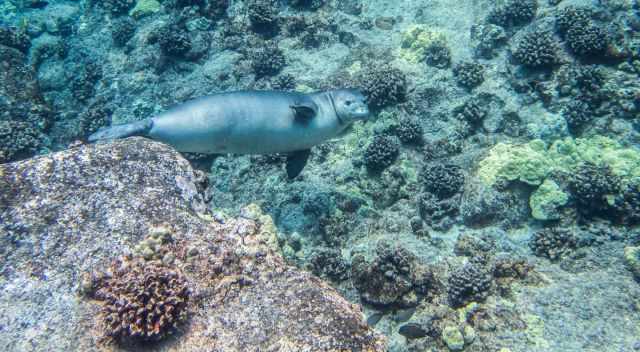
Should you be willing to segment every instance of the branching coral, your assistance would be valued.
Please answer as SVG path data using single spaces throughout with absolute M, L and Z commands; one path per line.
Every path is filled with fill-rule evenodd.
M 453 272 L 449 278 L 448 294 L 451 305 L 456 306 L 461 306 L 472 301 L 482 301 L 488 296 L 493 280 L 491 273 L 480 264 L 473 262 L 469 262 Z
M 251 65 L 255 73 L 258 78 L 262 77 L 275 75 L 279 73 L 285 65 L 286 62 L 283 51 L 274 43 L 267 43 L 262 47 L 254 51 L 250 55 Z
M 19 121 L 0 121 L 0 163 L 11 161 L 21 157 L 30 156 L 34 154 L 42 144 L 42 136 L 39 130 L 32 127 L 28 123 Z
M 269 34 L 277 31 L 279 15 L 278 5 L 276 1 L 272 0 L 254 0 L 247 2 L 247 6 L 248 16 L 251 23 L 252 27 L 256 32 Z
M 103 302 L 100 316 L 106 336 L 119 343 L 128 344 L 159 340 L 174 332 L 179 323 L 184 322 L 187 317 L 187 306 L 190 295 L 187 279 L 177 269 L 168 267 L 156 262 L 147 262 L 139 258 L 130 260 L 125 259 L 114 262 L 110 273 L 100 276 L 95 284 L 95 289 L 92 294 L 95 299 Z
M 364 155 L 364 160 L 368 169 L 372 171 L 382 171 L 391 165 L 395 161 L 399 154 L 399 144 L 393 137 L 386 135 L 376 135 L 366 149 Z
M 418 144 L 422 142 L 423 138 L 423 131 L 422 127 L 420 123 L 417 119 L 411 118 L 402 118 L 399 122 L 395 129 L 395 134 L 397 135 L 401 142 L 409 144 Z
M 571 253 L 577 247 L 577 238 L 570 230 L 562 228 L 546 228 L 535 233 L 530 240 L 529 245 L 532 250 L 537 256 L 546 257 L 552 260 L 556 260 Z
M 457 65 L 454 70 L 454 74 L 457 82 L 459 85 L 469 88 L 474 88 L 478 86 L 484 82 L 485 69 L 483 65 L 479 63 L 475 62 L 464 62 Z
M 559 45 L 553 37 L 550 32 L 537 30 L 529 33 L 522 38 L 518 44 L 516 49 L 513 55 L 522 65 L 530 67 L 539 67 L 550 66 L 558 63 L 558 57 Z
M 505 27 L 510 27 L 523 25 L 531 21 L 535 18 L 537 12 L 538 6 L 537 0 L 508 0 L 505 4 L 494 9 L 489 15 L 489 22 Z
M 170 25 L 164 27 L 157 33 L 156 37 L 163 53 L 171 56 L 180 57 L 187 53 L 192 47 L 192 43 L 186 30 L 176 25 Z
M 421 175 L 422 180 L 425 190 L 435 194 L 440 198 L 447 198 L 459 192 L 464 184 L 464 175 L 461 168 L 459 166 L 451 164 L 428 164 L 423 169 Z
M 400 70 L 389 65 L 376 65 L 366 70 L 359 79 L 361 88 L 367 99 L 370 106 L 374 108 L 380 108 L 400 102 L 404 101 L 406 97 L 407 85 L 407 80 L 405 74 Z
M 605 165 L 598 165 L 587 162 L 581 165 L 572 176 L 570 184 L 572 193 L 578 206 L 578 211 L 585 216 L 591 216 L 603 214 L 604 211 L 612 205 L 614 195 L 620 192 L 620 183 L 619 178 L 612 174 L 611 169 Z
M 569 47 L 574 54 L 581 57 L 597 56 L 603 54 L 610 43 L 610 39 L 606 31 L 602 28 L 594 23 L 591 18 L 592 14 L 592 9 L 569 6 L 559 13 L 556 19 L 556 29 L 565 39 Z

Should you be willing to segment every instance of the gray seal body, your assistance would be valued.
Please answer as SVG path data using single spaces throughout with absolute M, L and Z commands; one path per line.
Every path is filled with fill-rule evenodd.
M 251 154 L 289 153 L 303 157 L 303 167 L 308 155 L 309 149 L 339 135 L 355 121 L 368 118 L 369 112 L 364 97 L 359 91 L 351 89 L 342 89 L 309 94 L 289 92 L 255 91 L 243 91 L 223 93 L 195 99 L 176 106 L 152 118 L 128 124 L 114 126 L 102 129 L 89 137 L 89 142 L 140 135 L 169 144 L 181 152 Z

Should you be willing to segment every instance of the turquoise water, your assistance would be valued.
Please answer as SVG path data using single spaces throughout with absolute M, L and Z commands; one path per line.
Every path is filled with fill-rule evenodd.
M 241 1 L 219 0 L 4 0 L 0 2 L 0 162 L 8 164 L 75 148 L 88 142 L 89 136 L 110 126 L 139 123 L 111 137 L 141 136 L 163 142 L 178 150 L 204 176 L 199 194 L 206 200 L 206 214 L 216 219 L 243 216 L 241 209 L 255 202 L 277 226 L 278 250 L 288 264 L 321 277 L 350 302 L 361 306 L 367 325 L 387 337 L 387 351 L 640 351 L 638 303 L 640 270 L 640 33 L 640 5 L 632 0 L 415 1 L 337 0 Z M 17 346 L 11 340 L 29 333 L 1 334 L 2 346 Z M 232 95 L 189 103 L 195 98 L 246 90 L 246 95 Z M 0 330 L 20 331 L 15 322 L 0 321 Z M 346 88 L 357 91 L 342 102 L 337 90 Z M 0 284 L 7 283 L 9 263 L 4 262 Z M 2 222 L 13 221 L 6 205 Z M 363 99 L 368 113 L 353 107 Z M 16 229 L 2 234 L 14 237 Z

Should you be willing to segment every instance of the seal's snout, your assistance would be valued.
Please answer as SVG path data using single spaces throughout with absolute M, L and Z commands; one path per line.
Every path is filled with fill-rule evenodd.
M 344 89 L 340 90 L 334 91 L 333 98 L 337 114 L 344 123 L 351 123 L 358 120 L 365 120 L 369 118 L 370 112 L 364 96 L 358 89 Z
M 369 118 L 370 114 L 370 113 L 369 109 L 367 105 L 363 103 L 361 103 L 354 107 L 352 114 L 355 119 L 360 119 L 365 120 Z

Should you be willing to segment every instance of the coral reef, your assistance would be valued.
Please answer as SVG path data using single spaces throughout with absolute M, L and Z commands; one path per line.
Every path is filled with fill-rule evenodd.
M 472 97 L 456 108 L 454 111 L 456 118 L 462 121 L 466 121 L 472 131 L 482 125 L 483 120 L 484 120 L 488 113 L 487 109 L 483 101 L 480 97 Z
M 566 38 L 567 43 L 572 52 L 578 56 L 585 57 L 601 55 L 605 52 L 609 44 L 609 37 L 605 30 L 594 24 L 589 24 L 586 26 L 573 26 L 567 31 Z
M 457 65 L 454 69 L 454 73 L 456 80 L 458 84 L 467 88 L 474 88 L 478 86 L 484 82 L 485 76 L 485 69 L 483 65 L 479 63 L 475 62 L 464 62 Z
M 622 249 L 637 247 L 640 218 L 640 82 L 638 5 L 628 0 L 586 1 L 499 0 L 495 2 L 316 0 L 116 0 L 60 1 L 0 0 L 0 162 L 0 170 L 0 322 L 0 337 L 6 350 L 90 351 L 98 337 L 94 325 L 103 303 L 86 299 L 70 300 L 82 274 L 105 266 L 121 254 L 142 264 L 181 269 L 191 286 L 189 328 L 158 347 L 189 350 L 205 344 L 226 351 L 268 350 L 274 346 L 292 350 L 432 351 L 449 350 L 486 351 L 637 350 L 636 328 L 640 323 L 630 302 L 637 294 L 638 280 L 623 268 Z M 280 90 L 307 93 L 340 88 L 359 88 L 366 94 L 372 113 L 366 121 L 357 121 L 338 138 L 313 148 L 302 177 L 287 181 L 283 172 L 286 155 L 186 155 L 187 161 L 165 147 L 136 138 L 95 146 L 78 141 L 105 125 L 131 122 L 160 114 L 176 103 L 218 92 L 245 90 Z M 359 305 L 387 342 L 362 322 Z M 136 349 L 134 338 L 124 336 L 121 348 Z M 625 258 L 633 274 L 635 255 Z M 195 175 L 186 161 L 204 171 Z M 67 148 L 68 152 L 47 156 L 48 152 Z M 164 226 L 170 236 L 156 234 Z
M 590 57 L 599 56 L 605 53 L 610 43 L 610 39 L 608 33 L 601 27 L 593 22 L 592 17 L 592 10 L 589 8 L 570 6 L 561 11 L 556 18 L 556 29 L 565 39 L 568 46 L 574 54 L 580 57 Z
M 510 27 L 523 25 L 533 20 L 537 14 L 538 6 L 537 0 L 508 0 L 506 3 L 493 9 L 489 15 L 488 20 L 492 23 L 505 27 Z
M 376 65 L 365 70 L 360 77 L 359 82 L 363 92 L 367 98 L 369 105 L 373 108 L 377 109 L 404 101 L 406 97 L 407 85 L 407 79 L 404 73 L 398 69 L 388 65 Z
M 531 239 L 529 245 L 534 254 L 538 256 L 545 257 L 551 260 L 557 260 L 572 253 L 577 246 L 577 239 L 574 233 L 569 229 L 554 227 L 546 228 L 533 234 Z
M 433 193 L 440 198 L 448 198 L 459 192 L 464 184 L 465 179 L 462 170 L 459 166 L 451 164 L 427 164 L 423 169 L 421 175 L 421 180 L 426 191 Z
M 186 30 L 177 25 L 168 25 L 159 30 L 155 37 L 157 40 L 161 50 L 166 55 L 174 57 L 183 57 L 192 47 L 192 43 Z
M 257 77 L 273 76 L 278 74 L 286 64 L 286 62 L 283 51 L 274 43 L 267 43 L 267 44 L 250 53 L 249 59 L 251 62 L 251 66 Z
M 279 11 L 277 2 L 272 0 L 252 0 L 246 4 L 248 16 L 252 27 L 257 33 L 272 34 L 278 30 Z
M 582 127 L 586 125 L 591 121 L 593 117 L 589 105 L 582 100 L 571 100 L 563 110 L 563 116 L 567 123 L 569 130 L 575 135 L 580 131 Z
M 122 344 L 128 344 L 159 340 L 174 332 L 179 323 L 183 323 L 187 318 L 187 307 L 191 293 L 186 278 L 176 269 L 152 262 L 146 262 L 138 259 L 128 260 L 117 260 L 113 265 L 110 273 L 99 275 L 99 279 L 92 297 L 104 303 L 101 313 L 105 335 Z
M 557 140 L 547 148 L 546 143 L 540 140 L 534 140 L 525 144 L 510 144 L 500 143 L 493 147 L 485 158 L 480 161 L 477 175 L 488 184 L 495 184 L 498 180 L 509 181 L 518 180 L 531 185 L 540 185 L 551 172 L 560 172 L 566 174 L 574 174 L 583 163 L 608 166 L 611 170 L 612 174 L 620 178 L 625 183 L 640 176 L 640 151 L 632 147 L 625 147 L 618 142 L 604 136 L 594 136 L 589 138 L 568 138 Z
M 310 260 L 311 271 L 316 275 L 328 278 L 335 281 L 343 281 L 349 278 L 350 267 L 348 262 L 344 259 L 339 251 L 335 249 L 323 249 L 315 251 Z
M 483 301 L 488 296 L 493 280 L 491 273 L 479 263 L 471 261 L 461 266 L 451 273 L 448 280 L 448 295 L 451 305 L 459 307 L 473 301 Z
M 5 283 L 0 291 L 1 317 L 20 316 L 33 320 L 8 320 L 0 332 L 3 341 L 9 341 L 12 350 L 28 349 L 42 351 L 87 351 L 95 349 L 103 333 L 111 333 L 114 340 L 122 339 L 121 346 L 102 346 L 111 349 L 154 349 L 174 346 L 185 351 L 193 351 L 204 345 L 231 352 L 265 349 L 285 341 L 292 350 L 357 350 L 379 352 L 386 351 L 386 339 L 365 324 L 360 308 L 344 299 L 338 292 L 314 276 L 285 263 L 277 247 L 276 229 L 272 220 L 255 205 L 242 209 L 241 217 L 215 216 L 208 212 L 198 185 L 202 179 L 184 158 L 169 146 L 141 138 L 129 138 L 103 144 L 78 146 L 65 151 L 0 166 L 0 249 Z M 175 256 L 173 265 L 125 254 L 147 237 L 165 226 L 170 223 L 171 240 L 161 246 Z M 153 344 L 156 339 L 173 331 L 172 324 L 181 322 L 185 312 L 188 316 L 188 329 L 181 330 L 165 343 Z M 275 315 L 282 318 L 278 329 L 272 329 Z M 48 329 L 33 329 L 44 320 L 48 321 Z M 42 236 L 43 220 L 50 223 L 46 225 L 47 239 Z M 16 236 L 35 239 L 30 243 L 20 240 Z M 30 335 L 26 346 L 20 337 Z M 84 273 L 98 273 L 82 280 Z M 142 301 L 148 304 L 133 310 Z M 253 326 L 249 329 L 237 329 L 238 326 Z M 79 289 L 86 295 L 77 298 Z
M 488 59 L 495 57 L 499 48 L 506 44 L 508 39 L 503 27 L 492 24 L 476 25 L 472 29 L 472 35 L 474 38 L 476 43 L 475 47 L 475 51 L 478 56 Z
M 419 194 L 416 201 L 418 206 L 418 211 L 421 218 L 433 229 L 441 231 L 445 231 L 451 228 L 455 223 L 459 214 L 460 198 L 459 196 L 454 196 L 450 198 L 441 199 L 432 193 L 428 192 L 424 192 Z
M 17 49 L 24 53 L 27 53 L 31 45 L 31 41 L 28 35 L 24 30 L 20 30 L 15 28 L 0 26 L 0 44 L 5 46 Z
M 540 67 L 551 66 L 558 63 L 559 59 L 558 56 L 559 46 L 549 31 L 536 30 L 529 33 L 524 36 L 517 45 L 516 49 L 513 54 L 518 62 L 525 66 L 532 67 Z
M 406 249 L 388 242 L 381 241 L 376 245 L 376 257 L 370 262 L 366 260 L 364 256 L 359 254 L 353 257 L 351 263 L 351 273 L 354 285 L 360 294 L 363 300 L 376 305 L 383 305 L 414 306 L 418 304 L 416 294 L 424 294 L 430 285 L 430 273 L 419 267 L 416 256 Z
M 395 135 L 399 138 L 402 143 L 411 144 L 420 144 L 423 140 L 423 131 L 422 127 L 420 123 L 417 119 L 413 118 L 405 117 L 399 121 L 397 125 L 394 130 Z
M 529 201 L 533 218 L 540 220 L 559 220 L 561 215 L 559 211 L 559 208 L 567 204 L 569 198 L 568 194 L 564 192 L 556 182 L 550 179 L 546 179 L 532 194 Z
M 399 143 L 392 137 L 388 135 L 376 135 L 364 151 L 364 161 L 367 168 L 372 171 L 381 171 L 392 165 L 399 155 Z
M 628 225 L 634 225 L 640 223 L 640 185 L 636 181 L 630 184 L 625 187 L 620 197 L 616 199 L 614 207 L 618 217 L 621 222 Z
M 75 98 L 82 102 L 87 101 L 93 97 L 95 93 L 95 86 L 102 77 L 102 68 L 94 63 L 87 63 L 81 67 L 78 74 L 74 80 L 73 80 L 71 88 L 74 94 Z
M 80 128 L 82 136 L 87 136 L 95 132 L 102 127 L 109 125 L 111 119 L 112 109 L 106 105 L 103 101 L 98 101 L 93 103 L 81 114 L 80 119 Z
M 446 37 L 440 32 L 429 28 L 423 25 L 411 25 L 403 34 L 400 52 L 400 56 L 409 62 L 416 63 L 425 61 L 430 65 L 440 68 L 445 68 L 449 66 L 451 61 L 451 54 L 446 41 Z
M 0 45 L 0 61 L 2 65 L 0 72 L 0 110 L 0 128 L 2 136 L 0 150 L 0 162 L 7 162 L 31 156 L 42 147 L 46 147 L 47 141 L 44 134 L 49 128 L 53 121 L 53 115 L 50 106 L 45 102 L 40 90 L 33 67 L 27 64 L 26 56 L 19 50 Z
M 136 26 L 135 21 L 127 17 L 115 21 L 112 25 L 112 30 L 111 34 L 114 44 L 119 47 L 123 46 L 132 38 L 136 31 Z
M 569 29 L 576 27 L 583 27 L 591 22 L 592 12 L 591 8 L 584 7 L 568 6 L 559 12 L 556 18 L 555 26 L 558 32 L 559 33 L 564 36 Z
M 587 162 L 579 166 L 573 175 L 570 182 L 571 190 L 573 196 L 577 204 L 577 208 L 580 213 L 586 216 L 595 216 L 603 214 L 609 207 L 613 205 L 614 197 L 620 190 L 620 181 L 612 172 L 609 166 L 603 165 L 598 165 Z
M 6 121 L 0 120 L 0 163 L 2 163 L 26 157 L 36 153 L 43 143 L 41 132 L 31 126 L 27 123 L 19 121 Z
M 94 0 L 90 0 L 94 4 L 99 4 L 99 6 L 110 13 L 114 15 L 121 15 L 127 13 L 135 4 L 135 0 L 106 0 L 102 1 Z
M 325 2 L 325 0 L 289 0 L 288 3 L 292 6 L 296 8 L 311 9 L 317 9 L 323 6 Z

